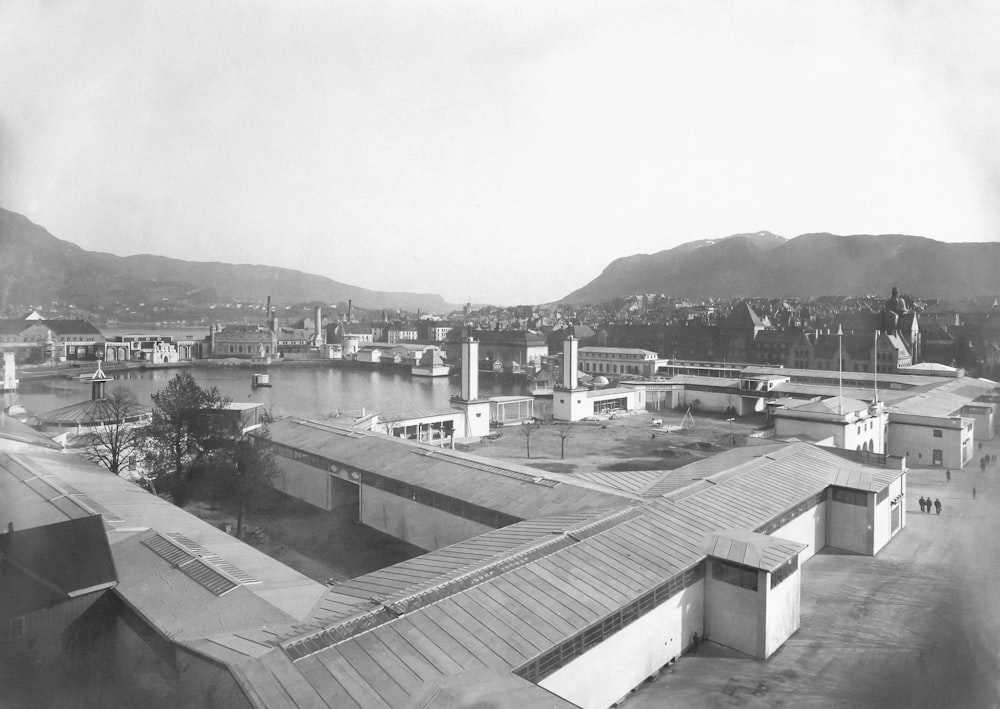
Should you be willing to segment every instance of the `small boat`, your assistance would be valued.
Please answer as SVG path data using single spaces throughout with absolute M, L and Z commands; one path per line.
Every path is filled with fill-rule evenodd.
M 269 379 L 269 374 L 265 373 L 253 373 L 251 383 L 253 388 L 267 388 L 272 386 Z

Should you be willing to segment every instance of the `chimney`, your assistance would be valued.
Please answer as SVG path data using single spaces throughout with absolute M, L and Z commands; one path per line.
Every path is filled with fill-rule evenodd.
M 272 312 L 271 305 L 271 296 L 268 294 L 266 303 L 265 320 L 265 324 L 267 328 L 273 330 L 273 327 L 271 323 Z
M 314 338 L 315 344 L 318 347 L 325 344 L 325 336 L 322 327 L 322 308 L 318 305 L 315 309 L 315 334 Z
M 347 322 L 352 322 L 352 301 L 353 300 L 349 299 L 347 315 Z
M 473 338 L 469 337 L 462 341 L 462 383 L 461 398 L 466 401 L 478 399 L 478 343 Z
M 578 384 L 577 376 L 578 366 L 578 341 L 575 337 L 571 336 L 564 341 L 563 356 L 563 376 L 562 378 L 563 388 L 571 390 L 577 388 Z

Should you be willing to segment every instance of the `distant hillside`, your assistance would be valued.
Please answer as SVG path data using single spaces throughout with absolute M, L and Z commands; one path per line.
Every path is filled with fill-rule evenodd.
M 88 307 L 119 302 L 183 298 L 207 302 L 215 299 L 260 300 L 271 294 L 275 303 L 295 303 L 313 301 L 334 303 L 352 300 L 359 308 L 399 308 L 437 312 L 450 311 L 450 307 L 439 295 L 374 291 L 289 269 L 257 265 L 237 265 L 214 262 L 195 262 L 150 255 L 120 257 L 111 254 L 87 251 L 70 242 L 59 239 L 21 215 L 0 208 L 0 310 L 10 303 L 62 301 Z
M 803 235 L 787 240 L 764 231 L 713 240 L 692 241 L 670 250 L 621 258 L 612 262 L 594 281 L 564 297 L 563 302 L 578 304 L 605 302 L 615 297 L 639 293 L 660 293 L 670 296 L 700 299 L 712 297 L 813 297 L 826 294 L 886 293 L 895 284 L 917 297 L 955 299 L 1000 292 L 1000 243 L 944 243 L 921 237 L 901 235 L 864 235 L 840 236 L 824 233 Z

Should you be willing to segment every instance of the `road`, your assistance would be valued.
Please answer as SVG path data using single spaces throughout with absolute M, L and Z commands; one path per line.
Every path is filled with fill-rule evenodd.
M 912 469 L 908 477 L 906 529 L 875 558 L 824 552 L 803 565 L 801 627 L 767 662 L 756 661 L 707 641 L 696 655 L 686 655 L 626 699 L 628 709 L 660 709 L 667 707 L 825 708 L 829 707 L 990 709 L 1000 707 L 1000 462 L 981 473 L 976 460 L 984 452 L 1000 455 L 1000 439 L 986 444 L 973 462 L 946 481 L 943 469 Z M 941 515 L 921 513 L 917 501 L 922 495 L 940 499 L 944 507 Z M 972 500 L 972 486 L 977 488 L 977 500 Z

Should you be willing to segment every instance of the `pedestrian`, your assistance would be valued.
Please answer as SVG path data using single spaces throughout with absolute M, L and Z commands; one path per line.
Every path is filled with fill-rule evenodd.
M 951 479 L 951 472 L 949 467 L 947 470 L 946 468 L 946 479 L 949 483 Z
M 941 515 L 940 514 L 942 508 L 942 505 L 939 499 L 935 499 L 933 504 L 937 515 Z
M 981 472 L 985 473 L 986 467 L 986 463 L 987 459 L 985 456 L 984 458 L 980 460 L 980 462 Z
M 926 511 L 925 506 L 926 502 L 924 497 L 922 495 L 919 499 L 919 503 L 920 509 L 922 513 Z
M 692 654 L 697 654 L 700 642 L 700 637 L 697 632 L 693 632 L 692 635 L 691 650 Z
M 997 460 L 996 455 L 997 454 L 992 454 L 990 457 L 991 463 L 993 463 L 995 464 Z
M 976 489 L 973 485 L 972 492 L 972 497 L 974 501 L 976 498 Z

